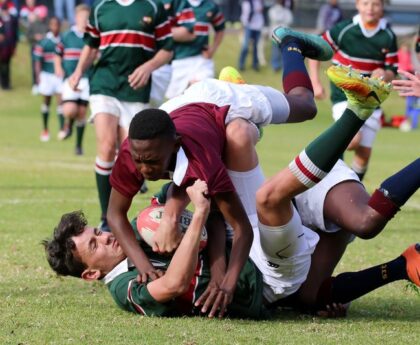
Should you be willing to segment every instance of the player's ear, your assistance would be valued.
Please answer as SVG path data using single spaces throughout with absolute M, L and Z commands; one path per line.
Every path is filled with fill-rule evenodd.
M 96 269 L 87 269 L 83 271 L 81 276 L 83 280 L 90 281 L 97 280 L 101 277 L 101 273 L 100 270 Z

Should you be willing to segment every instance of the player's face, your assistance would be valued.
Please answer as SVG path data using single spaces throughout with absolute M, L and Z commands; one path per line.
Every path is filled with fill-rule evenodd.
M 121 247 L 112 233 L 104 232 L 96 228 L 86 227 L 84 231 L 80 235 L 72 237 L 76 248 L 74 251 L 74 255 L 90 269 L 99 270 L 104 275 L 111 271 L 112 269 L 126 257 Z
M 86 26 L 87 26 L 89 14 L 89 11 L 82 10 L 78 12 L 77 13 L 75 17 L 75 23 L 77 28 L 82 31 L 85 31 Z
M 147 180 L 155 181 L 163 178 L 169 167 L 173 155 L 178 149 L 175 140 L 163 138 L 154 138 L 156 139 L 140 140 L 130 140 L 131 155 L 137 169 L 143 176 Z
M 60 31 L 60 23 L 56 18 L 52 18 L 49 23 L 49 29 L 54 35 L 58 35 Z
M 377 24 L 380 19 L 382 18 L 383 14 L 383 0 L 356 0 L 356 7 L 361 17 L 363 23 L 372 25 Z

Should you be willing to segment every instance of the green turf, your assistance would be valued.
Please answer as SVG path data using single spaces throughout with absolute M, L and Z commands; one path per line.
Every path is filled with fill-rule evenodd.
M 41 119 L 39 112 L 40 98 L 31 96 L 29 89 L 27 47 L 20 44 L 13 66 L 13 91 L 7 92 L 0 91 L 0 268 L 0 344 L 231 344 L 337 344 L 419 343 L 420 331 L 420 297 L 411 291 L 406 291 L 404 282 L 398 282 L 377 291 L 353 303 L 347 319 L 327 320 L 289 313 L 280 314 L 272 321 L 260 322 L 235 320 L 179 319 L 144 318 L 121 311 L 114 305 L 105 288 L 99 284 L 87 284 L 80 280 L 58 278 L 49 270 L 39 241 L 50 235 L 61 214 L 76 209 L 83 209 L 92 223 L 96 225 L 100 219 L 93 170 L 95 143 L 93 128 L 88 126 L 85 140 L 86 148 L 84 157 L 77 157 L 73 155 L 74 139 L 64 142 L 56 141 L 57 123 L 54 113 L 51 117 L 52 140 L 48 143 L 39 142 Z M 420 194 L 416 194 L 398 215 L 376 239 L 369 241 L 356 240 L 349 248 L 336 271 L 355 270 L 396 257 L 410 244 L 419 240 Z M 266 129 L 263 141 L 257 145 L 262 165 L 267 175 L 271 175 L 288 163 L 295 154 L 331 122 L 329 101 L 319 102 L 319 114 L 315 120 L 304 124 L 279 126 Z M 371 191 L 385 178 L 402 166 L 419 156 L 420 130 L 405 133 L 387 128 L 379 132 L 366 182 L 367 189 Z M 217 67 L 236 64 L 239 45 L 236 37 L 228 36 L 217 57 Z M 280 77 L 266 67 L 259 73 L 245 71 L 244 76 L 249 82 L 280 86 Z M 394 94 L 385 104 L 387 115 L 403 113 L 404 101 Z M 136 197 L 131 214 L 147 203 L 149 195 Z M 154 193 L 160 184 L 152 183 L 150 190 Z

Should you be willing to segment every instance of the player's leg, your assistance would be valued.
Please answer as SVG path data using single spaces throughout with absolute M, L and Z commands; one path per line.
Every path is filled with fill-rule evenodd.
M 382 286 L 398 280 L 408 280 L 414 283 L 415 285 L 420 286 L 420 279 L 419 275 L 420 269 L 420 244 L 415 244 L 406 249 L 400 256 L 388 262 L 356 272 L 347 272 L 339 274 L 338 276 L 329 278 L 324 281 L 318 293 L 317 302 L 317 309 L 320 310 L 334 303 L 347 303 L 356 299 Z
M 61 91 L 60 93 L 56 93 L 56 105 L 57 103 L 56 109 L 56 113 L 58 121 L 59 127 L 59 131 L 57 137 L 59 140 L 63 140 L 66 136 L 65 123 L 65 116 L 64 118 L 63 111 L 62 102 Z
M 40 140 L 44 142 L 49 141 L 50 137 L 49 132 L 48 121 L 49 123 L 49 113 L 51 101 L 51 96 L 45 95 L 44 94 L 41 106 L 41 112 L 43 124 L 43 129 L 40 136 Z
M 311 143 L 290 163 L 289 168 L 284 169 L 271 179 L 266 182 L 258 192 L 257 197 L 257 204 L 258 216 L 261 223 L 270 227 L 285 224 L 290 221 L 293 215 L 291 200 L 294 196 L 310 188 L 324 178 L 333 167 L 352 139 L 373 111 L 388 95 L 390 90 L 388 86 L 376 79 L 363 79 L 347 68 L 339 67 L 330 67 L 327 74 L 335 84 L 343 89 L 348 99 L 348 107 L 341 118 Z
M 87 102 L 85 101 L 80 100 L 78 106 L 77 112 L 77 116 L 75 120 L 76 134 L 76 139 L 75 154 L 78 155 L 83 155 L 83 138 L 86 125 Z
M 116 153 L 116 147 L 118 132 L 118 124 L 119 118 L 111 113 L 95 113 L 94 123 L 96 136 L 96 142 L 97 154 L 95 164 L 95 171 L 96 181 L 101 211 L 101 223 L 99 227 L 105 230 L 109 230 L 106 221 L 106 216 L 111 190 L 111 186 L 109 180 L 112 170 Z
M 413 194 L 417 191 L 420 186 L 420 159 L 417 159 L 408 165 L 382 182 L 379 188 L 370 196 L 360 183 L 349 181 L 344 182 L 335 186 L 329 191 L 325 200 L 324 209 L 325 218 L 332 221 L 343 229 L 361 238 L 367 239 L 375 237 L 379 233 L 380 233 L 387 223 L 399 210 Z
M 329 45 L 317 35 L 306 34 L 289 29 L 280 27 L 274 30 L 272 34 L 273 40 L 279 44 L 283 65 L 283 73 L 282 78 L 283 86 L 286 98 L 289 104 L 290 109 L 287 122 L 300 122 L 314 117 L 316 113 L 316 108 L 312 86 L 304 61 L 305 57 L 318 60 L 329 60 L 332 56 L 333 52 Z M 273 111 L 273 123 L 282 123 L 286 121 L 281 117 L 277 119 L 277 114 L 276 97 L 269 97 L 270 103 L 272 103 Z
M 251 30 L 245 26 L 243 36 L 243 40 L 240 52 L 238 67 L 241 71 L 245 70 L 246 60 L 246 58 L 248 54 L 248 50 L 251 33 Z

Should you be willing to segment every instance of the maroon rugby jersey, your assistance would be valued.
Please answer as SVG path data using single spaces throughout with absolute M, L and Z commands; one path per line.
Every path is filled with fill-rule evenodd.
M 225 132 L 225 118 L 230 106 L 219 107 L 209 103 L 190 103 L 169 113 L 175 125 L 177 133 L 181 136 L 181 146 L 188 160 L 188 165 L 185 171 L 177 175 L 178 177 L 174 182 L 180 186 L 186 186 L 191 184 L 197 179 L 205 180 L 208 185 L 210 195 L 226 192 L 231 192 L 235 190 L 222 160 L 226 137 Z M 131 156 L 128 138 L 122 145 L 111 175 L 110 182 L 113 188 L 129 199 L 133 198 L 143 184 L 144 178 L 137 170 Z M 176 171 L 182 155 L 178 153 Z

